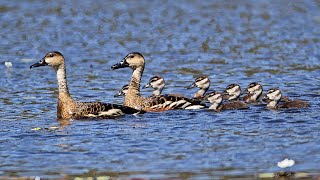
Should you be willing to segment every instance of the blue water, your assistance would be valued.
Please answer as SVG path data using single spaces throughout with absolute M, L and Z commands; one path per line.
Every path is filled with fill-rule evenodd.
M 295 166 L 284 170 L 299 173 L 306 173 L 309 178 L 319 176 L 320 166 L 320 87 L 320 5 L 319 1 L 207 1 L 36 1 L 0 1 L 0 60 L 1 64 L 0 73 L 0 176 L 5 179 L 16 177 L 28 178 L 38 176 L 42 178 L 104 177 L 121 178 L 172 178 L 189 179 L 258 178 L 261 173 L 273 173 L 281 171 L 276 163 L 286 158 L 295 160 Z M 128 115 L 114 120 L 97 120 L 60 122 L 56 120 L 57 86 L 55 72 L 47 66 L 30 70 L 29 66 L 38 61 L 48 52 L 54 50 L 60 51 L 66 59 L 69 90 L 74 98 L 83 101 L 101 101 L 121 104 L 124 99 L 112 97 L 120 88 L 129 81 L 132 71 L 128 69 L 112 71 L 110 66 L 118 62 L 128 53 L 134 51 L 140 52 L 145 56 L 146 66 L 142 81 L 143 86 L 153 75 L 162 75 L 167 83 L 164 93 L 179 93 L 191 97 L 196 90 L 184 89 L 198 76 L 204 74 L 209 76 L 211 80 L 210 90 L 222 91 L 229 83 L 238 83 L 244 89 L 250 82 L 259 81 L 266 90 L 272 87 L 279 87 L 285 95 L 295 99 L 303 99 L 311 103 L 311 108 L 299 110 L 273 111 L 267 110 L 262 106 L 251 106 L 248 110 L 228 111 L 217 113 L 206 110 L 185 111 L 179 110 L 160 113 L 148 113 L 137 116 Z M 151 89 L 143 89 L 141 94 L 148 97 L 151 93 Z M 6 61 L 13 62 L 13 67 L 7 68 L 2 64 Z

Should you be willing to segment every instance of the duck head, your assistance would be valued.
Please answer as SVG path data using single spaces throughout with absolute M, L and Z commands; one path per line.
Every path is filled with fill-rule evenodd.
M 162 91 L 163 87 L 164 89 L 165 83 L 164 79 L 160 76 L 153 76 L 145 86 L 143 86 L 143 88 L 147 88 L 151 87 L 155 89 L 161 89 Z
M 116 94 L 115 93 L 114 97 L 122 96 L 125 96 L 127 94 L 129 87 L 128 83 L 127 85 L 124 85 L 120 91 Z
M 47 53 L 40 61 L 30 66 L 30 69 L 35 67 L 46 66 L 50 66 L 56 69 L 62 64 L 64 64 L 64 58 L 62 54 L 60 52 L 56 51 L 52 51 L 52 52 Z
M 222 96 L 222 94 L 215 91 L 208 93 L 205 97 L 210 103 L 215 104 L 213 103 L 220 104 L 221 104 L 223 99 Z
M 245 90 L 244 93 L 249 94 L 261 94 L 263 90 L 262 85 L 257 82 L 252 82 L 254 83 L 250 83 Z
M 144 58 L 142 54 L 138 52 L 134 52 L 130 53 L 118 63 L 110 67 L 114 70 L 116 69 L 129 67 L 134 70 L 139 67 L 144 67 Z
M 240 95 L 241 94 L 241 90 L 240 85 L 236 84 L 231 84 L 227 86 L 223 93 L 223 98 L 225 99 L 232 100 L 237 99 Z
M 270 89 L 269 89 L 265 95 L 262 100 L 267 103 L 269 103 L 273 101 L 277 103 L 279 102 L 282 96 L 282 95 L 281 91 L 277 88 L 272 88 Z
M 208 89 L 210 86 L 210 79 L 206 76 L 201 76 L 197 77 L 193 83 L 188 87 L 186 88 L 189 89 L 190 89 L 194 87 L 197 87 L 201 89 Z

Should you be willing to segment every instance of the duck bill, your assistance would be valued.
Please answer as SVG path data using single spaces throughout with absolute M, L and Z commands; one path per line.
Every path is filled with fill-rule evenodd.
M 249 93 L 248 89 L 243 90 L 240 94 L 240 95 L 247 94 Z
M 111 65 L 112 70 L 118 69 L 121 68 L 129 67 L 129 65 L 125 60 L 124 58 L 122 61 L 118 63 L 113 65 L 112 67 Z
M 189 86 L 185 88 L 190 89 L 194 87 L 195 87 L 195 85 L 197 84 L 193 83 Z
M 141 88 L 145 89 L 150 87 L 150 86 L 149 82 L 148 84 L 145 85 Z
M 119 92 L 113 96 L 116 97 L 122 96 L 125 95 L 121 92 Z
M 266 96 L 265 95 L 262 99 L 262 101 L 268 103 L 272 101 Z
M 30 66 L 30 69 L 36 67 L 45 66 L 49 65 L 44 61 L 46 60 L 42 59 L 40 61 Z

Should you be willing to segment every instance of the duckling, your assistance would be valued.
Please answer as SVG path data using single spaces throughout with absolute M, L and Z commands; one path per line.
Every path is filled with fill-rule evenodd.
M 254 83 L 250 83 L 247 87 L 245 91 L 245 93 L 246 93 L 248 94 L 244 96 L 243 99 L 246 103 L 257 103 L 259 102 L 259 98 L 261 97 L 263 90 L 262 85 L 257 82 L 252 82 Z
M 236 84 L 229 84 L 226 88 L 223 93 L 223 99 L 226 100 L 232 101 L 235 100 L 239 100 L 240 94 L 241 94 L 241 90 L 240 85 Z
M 249 106 L 245 103 L 240 101 L 232 101 L 225 103 L 223 103 L 223 95 L 220 93 L 213 91 L 215 92 L 208 93 L 206 96 L 206 97 L 211 104 L 212 102 L 212 105 L 208 108 L 213 110 L 219 112 L 223 110 L 228 110 L 243 109 L 247 109 L 248 107 Z
M 133 108 L 137 109 L 141 109 L 145 111 L 154 111 L 152 112 L 163 111 L 173 109 L 198 109 L 203 108 L 206 106 L 200 102 L 202 101 L 187 98 L 179 96 L 167 95 L 162 95 L 147 97 L 142 97 L 140 94 L 140 84 L 145 65 L 145 60 L 142 54 L 137 52 L 130 53 L 118 63 L 111 67 L 113 70 L 123 68 L 130 67 L 133 71 L 132 77 L 129 84 L 129 88 L 124 100 L 124 105 Z
M 147 88 L 152 87 L 154 90 L 152 94 L 152 96 L 155 96 L 160 95 L 165 86 L 165 82 L 164 78 L 163 78 L 160 76 L 153 76 L 145 86 L 143 86 L 143 88 Z
M 114 95 L 114 97 L 123 96 L 125 96 L 127 94 L 129 87 L 129 86 L 127 83 L 126 86 L 125 84 L 119 92 L 118 90 L 118 93 Z
M 124 114 L 132 114 L 137 113 L 140 111 L 135 109 L 128 107 L 120 105 L 98 102 L 79 102 L 74 100 L 69 93 L 66 76 L 66 72 L 65 61 L 64 57 L 61 53 L 56 51 L 52 51 L 47 54 L 38 62 L 30 66 L 30 70 L 32 68 L 43 66 L 51 66 L 56 72 L 58 84 L 58 94 L 57 117 L 59 119 L 72 119 L 95 118 L 112 118 L 117 117 Z
M 252 82 L 254 83 L 250 83 L 244 92 L 245 93 L 247 93 L 248 94 L 244 96 L 243 99 L 246 103 L 259 103 L 262 96 L 262 94 L 263 90 L 262 85 L 257 82 Z M 282 96 L 280 101 L 283 102 L 288 102 L 292 100 L 289 97 L 283 96 Z
M 186 89 L 190 89 L 196 86 L 197 87 L 201 89 L 199 91 L 194 94 L 194 98 L 203 99 L 205 94 L 209 88 L 210 86 L 210 79 L 206 76 L 200 76 L 198 77 L 197 77 L 193 83 Z
M 263 99 L 264 102 L 268 103 L 267 106 L 267 108 L 273 109 L 277 109 L 294 108 L 306 108 L 310 106 L 309 103 L 301 100 L 291 100 L 287 102 L 279 103 L 282 97 L 282 93 L 281 93 L 280 89 L 276 88 L 273 88 L 269 89 Z

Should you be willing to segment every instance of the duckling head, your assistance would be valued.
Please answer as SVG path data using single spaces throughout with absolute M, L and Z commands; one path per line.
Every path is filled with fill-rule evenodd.
M 142 54 L 138 52 L 134 52 L 130 53 L 118 63 L 113 65 L 111 68 L 114 70 L 115 69 L 123 68 L 128 67 L 129 67 L 134 70 L 139 67 L 144 67 L 144 62 L 145 64 L 144 58 Z
M 240 96 L 241 92 L 241 90 L 240 85 L 236 84 L 231 84 L 227 86 L 223 93 L 223 96 L 226 96 L 223 98 L 231 100 L 233 99 L 237 99 Z
M 261 94 L 263 90 L 262 86 L 258 82 L 254 82 L 249 84 L 244 92 L 244 93 L 253 94 Z
M 208 93 L 205 97 L 210 103 L 214 104 L 214 103 L 218 104 L 222 103 L 223 97 L 222 99 L 222 94 L 215 91 Z
M 125 85 L 124 85 L 120 91 L 116 94 L 115 93 L 114 97 L 122 96 L 125 96 L 127 94 L 129 87 L 129 85 L 127 84 Z
M 186 88 L 189 89 L 190 89 L 194 87 L 197 87 L 201 89 L 208 89 L 210 86 L 210 79 L 206 76 L 201 76 L 197 77 L 193 83 L 188 87 Z
M 281 91 L 277 88 L 272 88 L 268 90 L 266 94 L 263 98 L 262 100 L 265 102 L 270 103 L 271 101 L 278 102 L 279 102 L 282 96 L 282 95 Z
M 46 66 L 50 66 L 54 68 L 54 69 L 58 69 L 59 66 L 63 64 L 64 64 L 64 58 L 62 54 L 60 52 L 56 51 L 52 51 L 52 52 L 47 53 L 40 61 L 30 66 L 30 69 L 35 67 Z
M 160 89 L 162 90 L 165 86 L 165 80 L 160 76 L 153 76 L 145 86 L 143 86 L 143 88 L 147 88 L 151 87 L 155 89 Z

